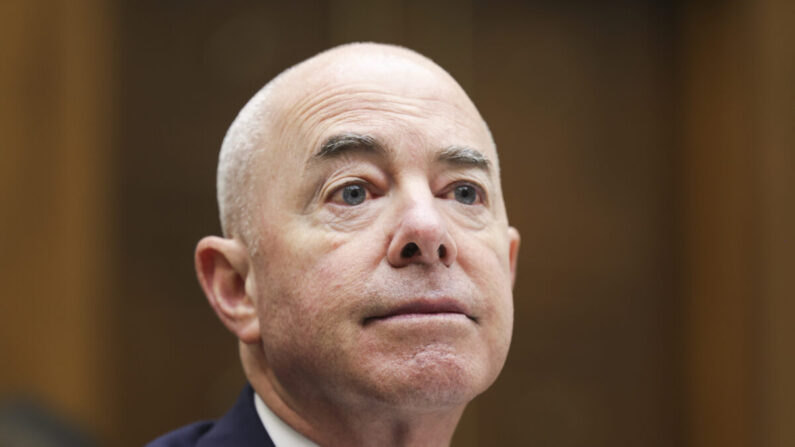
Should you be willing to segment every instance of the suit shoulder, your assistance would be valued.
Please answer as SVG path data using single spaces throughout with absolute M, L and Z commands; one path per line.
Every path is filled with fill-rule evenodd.
M 192 447 L 196 446 L 200 438 L 213 427 L 214 421 L 201 421 L 179 428 L 160 437 L 145 445 L 145 447 Z

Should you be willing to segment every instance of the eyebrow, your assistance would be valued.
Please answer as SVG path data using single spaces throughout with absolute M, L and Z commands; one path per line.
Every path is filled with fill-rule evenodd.
M 468 168 L 477 168 L 486 171 L 488 174 L 491 166 L 491 162 L 484 154 L 477 150 L 466 146 L 450 146 L 441 151 L 437 156 L 437 161 L 445 162 L 450 164 Z
M 388 152 L 380 142 L 372 136 L 364 134 L 344 133 L 329 137 L 311 159 L 318 161 L 339 158 L 347 154 L 358 151 L 388 157 Z M 481 152 L 470 147 L 454 145 L 441 150 L 436 157 L 437 161 L 465 168 L 477 168 L 490 174 L 491 161 Z
M 338 158 L 346 154 L 357 151 L 374 154 L 385 155 L 386 152 L 381 144 L 373 137 L 369 135 L 350 133 L 345 133 L 338 135 L 332 136 L 323 143 L 318 151 L 313 157 L 314 160 L 321 160 Z

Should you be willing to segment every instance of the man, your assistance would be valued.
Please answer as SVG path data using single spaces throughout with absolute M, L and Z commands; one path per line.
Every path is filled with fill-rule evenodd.
M 243 368 L 250 383 L 233 409 L 217 423 L 197 423 L 155 440 L 150 446 L 448 446 L 466 404 L 492 384 L 504 364 L 510 342 L 513 316 L 512 292 L 519 241 L 518 231 L 508 226 L 501 190 L 496 149 L 487 126 L 463 90 L 444 70 L 419 54 L 403 48 L 377 44 L 351 44 L 328 50 L 280 74 L 251 99 L 230 127 L 222 145 L 218 171 L 218 196 L 224 237 L 208 236 L 198 243 L 195 260 L 200 283 L 219 319 L 238 337 Z

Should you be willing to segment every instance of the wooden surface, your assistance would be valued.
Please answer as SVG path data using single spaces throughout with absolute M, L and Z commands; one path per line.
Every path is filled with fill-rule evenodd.
M 33 2 L 11 1 L 0 5 L 0 38 L 3 60 L 0 72 L 0 95 L 3 99 L 0 120 L 0 195 L 2 202 L 0 225 L 2 262 L 0 269 L 0 388 L 3 397 L 29 395 L 82 426 L 105 433 L 114 428 L 112 398 L 113 365 L 106 362 L 114 341 L 107 318 L 113 305 L 112 262 L 117 253 L 113 249 L 109 188 L 112 153 L 113 101 L 111 50 L 114 22 L 111 9 L 98 2 Z

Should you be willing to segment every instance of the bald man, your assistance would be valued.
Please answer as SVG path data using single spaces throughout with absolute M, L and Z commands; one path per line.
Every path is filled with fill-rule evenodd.
M 218 197 L 224 237 L 207 236 L 198 243 L 195 256 L 197 275 L 209 302 L 224 325 L 237 336 L 242 364 L 249 383 L 230 412 L 218 421 L 193 424 L 158 439 L 149 446 L 380 446 L 448 446 L 466 404 L 493 384 L 505 361 L 511 338 L 513 315 L 512 292 L 519 241 L 518 231 L 508 225 L 501 189 L 497 153 L 490 132 L 473 103 L 451 76 L 427 58 L 405 48 L 376 44 L 352 44 L 330 49 L 283 72 L 256 94 L 235 119 L 222 144 L 218 169 Z

